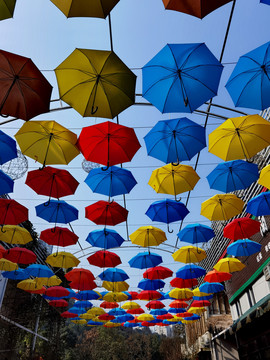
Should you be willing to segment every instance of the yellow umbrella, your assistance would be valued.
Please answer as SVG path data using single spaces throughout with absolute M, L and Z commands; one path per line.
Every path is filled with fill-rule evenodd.
M 141 308 L 139 307 L 141 306 L 137 303 L 133 301 L 128 301 L 124 303 L 121 307 L 126 310 L 135 309 Z
M 193 323 L 199 320 L 200 319 L 196 320 L 184 320 L 183 318 L 182 322 L 183 324 L 188 325 Z
M 137 320 L 142 321 L 151 321 L 155 319 L 153 315 L 149 314 L 142 314 L 138 316 L 137 319 Z
M 94 316 L 98 316 L 106 313 L 104 309 L 98 307 L 95 307 L 91 308 L 91 309 L 87 311 L 87 313 L 92 315 Z
M 93 318 L 92 321 L 96 322 L 100 322 L 105 323 L 108 321 L 106 320 L 99 319 L 99 316 L 97 316 Z
M 168 164 L 164 166 L 153 171 L 148 184 L 158 193 L 163 193 L 167 194 L 176 195 L 188 191 L 192 190 L 195 186 L 200 178 L 196 172 L 191 166 L 185 165 L 180 164 L 175 166 L 171 164 Z
M 169 292 L 169 296 L 172 298 L 179 299 L 189 299 L 193 297 L 193 293 L 192 290 L 185 288 L 181 289 L 177 288 L 175 288 Z
M 139 245 L 143 247 L 153 246 L 157 246 L 167 240 L 166 235 L 164 231 L 158 228 L 151 226 L 142 226 L 130 235 L 130 239 L 133 244 Z
M 74 267 L 76 267 L 80 262 L 74 255 L 68 252 L 57 252 L 59 253 L 49 255 L 46 260 L 47 263 L 52 266 L 66 269 Z
M 2 241 L 9 244 L 13 244 L 24 245 L 32 241 L 33 240 L 30 234 L 25 228 L 15 225 L 5 225 L 2 227 L 2 231 L 0 234 L 0 241 Z
M 248 159 L 255 155 L 264 148 L 270 145 L 270 126 L 269 122 L 258 115 L 247 115 L 249 116 L 244 116 L 228 119 L 217 128 L 213 132 L 209 134 L 209 151 L 215 155 L 226 161 L 245 158 Z
M 241 213 L 245 202 L 233 194 L 218 194 L 205 201 L 201 205 L 201 214 L 207 218 L 212 221 L 224 220 L 228 220 L 233 217 Z
M 18 269 L 18 265 L 17 264 L 10 261 L 6 259 L 2 258 L 0 260 L 0 271 L 14 271 Z
M 38 284 L 35 279 L 26 279 L 28 280 L 23 280 L 18 283 L 17 286 L 20 289 L 27 291 L 32 291 L 41 290 L 43 286 Z
M 190 307 L 188 310 L 188 312 L 197 314 L 199 315 L 205 312 L 206 310 L 206 308 L 204 307 Z
M 55 275 L 49 278 L 36 278 L 36 283 L 40 285 L 49 287 L 61 285 L 62 281 L 58 276 Z
M 81 49 L 75 49 L 55 70 L 61 99 L 70 105 L 84 117 L 99 117 L 112 119 L 128 107 L 134 104 L 135 100 L 135 91 L 136 77 L 114 52 L 108 51 Z
M 129 289 L 129 285 L 128 283 L 124 281 L 120 282 L 115 282 L 103 281 L 102 285 L 106 290 L 115 292 L 114 291 L 118 292 L 127 291 Z
M 270 164 L 266 166 L 261 170 L 260 175 L 258 182 L 261 185 L 269 189 L 270 189 Z
M 125 294 L 121 292 L 110 292 L 106 294 L 103 297 L 104 300 L 110 302 L 119 302 L 124 301 L 128 299 L 128 296 Z
M 50 164 L 67 164 L 80 153 L 76 145 L 77 141 L 77 135 L 54 121 L 31 121 L 24 123 L 20 130 L 14 135 L 21 149 L 22 153 L 39 162 L 44 166 Z
M 107 321 L 105 325 L 104 323 L 104 326 L 109 328 L 120 327 L 121 325 L 121 323 L 113 323 L 109 321 L 108 322 Z
M 0 20 L 3 20 L 14 17 L 13 16 L 14 10 L 16 4 L 16 0 L 8 0 L 10 1 L 1 0 L 0 3 Z
M 71 320 L 72 322 L 76 324 L 83 325 L 87 323 L 88 322 L 84 319 L 78 320 L 80 319 L 75 319 L 77 320 Z
M 227 272 L 231 273 L 234 272 L 241 271 L 245 266 L 242 262 L 235 258 L 224 258 L 220 260 L 219 260 L 215 266 L 213 268 L 218 271 Z
M 177 322 L 184 320 L 182 318 L 175 315 L 173 315 L 173 318 L 169 319 L 167 319 L 168 321 L 172 322 L 179 321 Z
M 78 316 L 81 318 L 87 320 L 92 320 L 95 316 L 95 315 L 87 313 L 85 313 Z
M 200 291 L 199 288 L 200 287 L 198 287 L 194 289 L 193 292 L 193 296 L 200 297 L 209 296 L 213 294 L 209 293 L 205 293 Z
M 191 246 L 185 246 L 177 250 L 172 256 L 176 262 L 177 261 L 184 263 L 196 263 L 202 261 L 205 257 L 206 259 L 206 254 L 205 250 L 189 245 Z

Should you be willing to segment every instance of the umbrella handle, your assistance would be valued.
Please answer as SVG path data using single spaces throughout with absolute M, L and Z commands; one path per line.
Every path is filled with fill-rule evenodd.
M 42 167 L 39 167 L 39 170 L 43 170 L 46 166 L 45 162 L 44 162 Z
M 176 194 L 175 196 L 175 200 L 176 202 L 180 202 L 181 201 L 181 197 L 179 197 L 179 199 L 176 198 Z
M 172 166 L 178 166 L 180 163 L 178 159 L 176 163 L 172 162 L 172 164 L 171 162 Z
M 50 230 L 52 231 L 50 232 L 55 233 L 56 230 L 55 227 Z
M 173 233 L 174 232 L 172 228 L 170 231 L 169 224 L 167 224 L 167 230 L 169 233 Z
M 95 110 L 93 105 L 92 107 L 91 111 L 91 115 L 94 115 L 98 110 L 98 106 L 96 106 Z
M 49 200 L 43 204 L 45 207 L 49 206 L 50 204 L 51 198 L 49 198 Z
M 105 166 L 107 167 L 101 167 L 102 172 L 103 171 L 107 171 L 109 168 L 109 166 Z
M 6 230 L 3 230 L 3 227 L 4 225 L 1 226 L 1 231 L 2 233 L 6 233 Z
M 11 115 L 6 114 L 8 115 L 2 114 L 0 114 L 0 116 L 4 118 L 7 118 Z

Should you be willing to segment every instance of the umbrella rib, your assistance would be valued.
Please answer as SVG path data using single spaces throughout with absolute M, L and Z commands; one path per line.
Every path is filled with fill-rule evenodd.
M 258 72 L 254 74 L 250 80 L 249 78 L 249 80 L 242 89 L 239 95 L 236 103 L 235 106 L 239 106 L 240 99 L 246 89 L 246 88 L 256 77 L 260 76 L 261 72 Z
M 160 79 L 159 79 L 149 86 L 149 87 L 143 94 L 144 97 L 149 91 L 150 90 L 156 85 L 160 82 L 163 81 L 167 80 L 171 78 L 175 78 L 175 73 L 173 73 L 171 74 Z
M 110 81 L 109 81 L 106 79 L 102 78 L 101 80 L 101 84 L 105 93 L 106 93 L 106 92 L 102 83 L 104 82 L 116 88 L 126 96 L 132 101 L 134 102 L 134 99 L 130 97 L 118 86 Z

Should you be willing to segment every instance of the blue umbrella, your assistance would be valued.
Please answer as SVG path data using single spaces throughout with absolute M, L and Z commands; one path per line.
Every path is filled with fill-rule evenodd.
M 132 323 L 126 322 L 122 325 L 125 327 L 132 328 L 137 327 L 140 325 L 137 323 Z
M 196 314 L 193 314 L 192 316 L 184 318 L 183 319 L 187 321 L 198 320 L 200 319 L 200 316 Z
M 143 269 L 158 266 L 163 261 L 161 256 L 154 253 L 147 252 L 143 252 L 138 254 L 128 261 L 130 267 L 138 268 L 139 269 Z
M 191 224 L 186 226 L 183 230 L 182 230 L 176 235 L 179 237 L 180 241 L 186 242 L 191 244 L 195 244 L 207 242 L 215 236 L 215 233 L 212 228 L 208 227 L 208 226 L 195 223 L 196 224 Z
M 101 293 L 100 291 L 101 297 L 99 300 L 102 301 L 104 296 L 110 291 L 102 291 Z
M 163 324 L 172 325 L 178 324 L 182 322 L 178 321 L 173 321 L 163 320 L 163 322 L 162 320 Z
M 111 320 L 112 322 L 117 323 L 121 323 L 135 319 L 133 318 L 135 317 L 130 314 L 122 314 L 124 315 L 120 315 L 115 318 L 116 319 Z
M 206 274 L 206 270 L 203 268 L 197 265 L 191 264 L 187 264 L 179 269 L 176 273 L 176 277 L 178 278 L 187 279 L 192 279 L 200 277 Z
M 163 289 L 165 285 L 165 282 L 159 279 L 154 280 L 146 279 L 142 279 L 138 284 L 138 288 L 142 289 L 143 290 L 152 290 Z
M 72 313 L 80 315 L 86 312 L 85 308 L 77 308 L 73 306 L 74 307 L 71 307 L 68 311 Z
M 17 157 L 16 141 L 12 138 L 0 130 L 0 165 L 1 165 Z
M 205 128 L 184 117 L 184 118 L 160 121 L 152 128 L 144 138 L 148 155 L 158 159 L 166 163 L 178 163 L 186 160 L 190 160 L 206 146 L 205 132 Z
M 260 0 L 260 2 L 265 4 L 270 5 L 270 0 Z
M 99 275 L 98 276 L 101 280 L 105 281 L 114 282 L 120 282 L 129 279 L 129 277 L 125 272 L 124 270 L 115 268 L 109 268 L 104 271 Z
M 65 288 L 69 291 L 70 294 L 67 296 L 65 296 L 65 298 L 69 298 L 76 297 L 76 295 L 77 295 L 75 291 L 69 288 Z
M 167 314 L 169 312 L 165 309 L 152 309 L 150 312 L 151 315 L 155 316 Z
M 171 292 L 169 291 L 165 293 L 164 294 L 163 298 L 158 299 L 160 300 L 167 299 L 172 299 L 169 294 Z
M 224 290 L 224 286 L 220 283 L 215 282 L 211 283 L 205 282 L 199 287 L 200 292 L 207 293 L 214 293 L 219 292 Z
M 226 193 L 247 188 L 255 181 L 259 178 L 258 168 L 257 164 L 247 162 L 243 160 L 235 160 L 218 164 L 217 166 L 207 177 L 208 182 L 211 189 L 215 189 Z
M 238 256 L 249 256 L 260 251 L 262 245 L 254 241 L 252 241 L 248 239 L 243 239 L 245 240 L 239 240 L 231 244 L 227 247 L 227 252 L 229 255 Z
M 213 295 L 211 294 L 207 296 L 200 296 L 202 297 L 197 296 L 193 296 L 193 300 L 199 300 L 197 301 L 204 300 L 209 300 L 213 298 Z
M 100 322 L 91 320 L 87 322 L 88 325 L 93 326 L 103 326 L 103 322 Z
M 96 292 L 92 290 L 85 290 L 81 291 L 74 296 L 79 300 L 96 300 L 100 298 L 100 295 Z
M 24 269 L 18 269 L 14 271 L 5 271 L 0 274 L 5 278 L 13 280 L 24 280 L 29 278 L 29 276 L 25 271 Z
M 93 305 L 90 301 L 86 300 L 81 300 L 83 301 L 76 301 L 73 305 L 73 307 L 81 309 L 87 309 L 92 307 Z
M 251 214 L 255 216 L 259 216 L 270 215 L 270 192 L 264 192 L 260 194 L 248 201 L 246 211 Z
M 29 265 L 25 270 L 25 271 L 29 276 L 45 278 L 49 278 L 53 276 L 54 274 L 54 273 L 48 266 L 39 264 L 31 264 L 33 265 Z
M 270 105 L 270 56 L 269 52 L 270 42 L 268 42 L 240 57 L 226 85 L 226 87 L 236 107 L 242 107 L 260 110 L 267 109 Z
M 95 230 L 89 233 L 88 237 L 87 237 L 86 241 L 92 245 L 92 246 L 97 247 L 104 249 L 108 249 L 113 248 L 120 247 L 123 242 L 125 241 L 115 230 L 107 229 L 106 228 L 102 230 Z
M 181 313 L 186 312 L 186 309 L 182 308 L 171 308 L 167 311 L 170 313 Z
M 13 192 L 14 183 L 13 179 L 12 179 L 1 170 L 0 171 L 0 195 L 1 195 Z
M 168 44 L 153 58 L 142 68 L 143 78 L 143 97 L 155 106 L 163 113 L 179 112 L 190 113 L 199 107 L 206 101 L 210 99 L 216 95 L 223 67 L 210 51 L 204 43 L 195 43 L 191 44 Z
M 90 188 L 93 192 L 109 196 L 110 197 L 129 193 L 137 183 L 135 179 L 130 171 L 116 166 L 112 166 L 105 170 L 100 168 L 92 169 L 85 180 L 85 182 Z
M 111 310 L 107 313 L 110 315 L 117 316 L 125 315 L 126 313 L 126 311 L 124 309 L 120 308 L 116 308 Z
M 124 294 L 128 296 L 128 299 L 126 300 L 131 300 L 132 298 L 131 294 L 127 291 L 123 291 Z
M 78 210 L 74 207 L 62 200 L 50 200 L 50 203 L 44 203 L 39 205 L 35 207 L 36 209 L 36 215 L 47 221 L 51 223 L 61 223 L 66 224 L 78 219 Z

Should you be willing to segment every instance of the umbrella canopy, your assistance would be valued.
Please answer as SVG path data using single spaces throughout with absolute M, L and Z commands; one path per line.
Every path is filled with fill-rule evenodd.
M 35 263 L 37 259 L 35 253 L 27 249 L 18 247 L 14 247 L 7 250 L 3 253 L 3 258 L 4 258 L 14 263 L 23 264 L 28 264 Z
M 97 276 L 102 280 L 105 281 L 117 282 L 120 281 L 124 281 L 128 279 L 129 279 L 129 277 L 124 271 L 124 270 L 116 268 L 112 268 L 114 269 L 107 269 Z
M 232 275 L 230 273 L 226 272 L 224 272 L 218 271 L 214 269 L 215 270 L 210 271 L 205 275 L 204 280 L 206 282 L 212 283 L 213 282 L 223 282 L 231 279 Z
M 0 165 L 1 165 L 17 157 L 16 141 L 12 138 L 0 130 Z
M 91 309 L 86 312 L 92 315 L 97 316 L 104 314 L 105 314 L 105 313 L 104 309 L 97 307 L 92 307 Z M 109 313 L 110 315 L 110 312 Z
M 51 287 L 46 290 L 45 295 L 49 297 L 53 297 L 58 298 L 68 297 L 69 293 L 68 289 L 65 288 L 61 286 L 53 286 L 55 287 Z
M 45 286 L 49 287 L 61 285 L 62 281 L 60 278 L 55 275 L 52 276 L 47 278 L 48 277 L 38 278 L 36 279 L 37 283 L 42 285 Z
M 187 165 L 178 165 L 168 164 L 164 166 L 153 171 L 148 183 L 157 193 L 161 193 L 170 194 L 175 196 L 178 194 L 188 191 L 193 190 L 200 178 L 196 172 L 191 166 Z
M 69 286 L 74 289 L 83 290 L 92 290 L 96 287 L 96 283 L 94 282 L 95 278 L 92 273 L 91 271 L 85 269 L 79 268 L 77 268 L 72 270 L 65 274 L 66 279 L 70 282 Z
M 17 285 L 17 289 L 18 288 L 22 290 L 29 291 L 33 291 L 40 290 L 42 289 L 42 285 L 38 285 L 35 280 L 31 279 L 21 280 Z
M 195 223 L 196 224 L 192 224 L 188 225 L 177 234 L 177 235 L 180 240 L 181 241 L 193 244 L 203 243 L 207 242 L 212 239 L 215 235 L 215 233 L 212 228 L 208 227 L 208 226 Z
M 207 311 L 205 307 L 193 307 L 191 306 L 188 311 L 189 314 L 190 312 L 193 316 L 193 314 L 198 314 L 198 315 L 202 314 Z M 196 299 L 195 301 L 197 301 Z
M 223 67 L 210 51 L 204 43 L 195 43 L 191 44 L 168 44 L 152 59 L 143 67 L 143 97 L 159 109 L 162 113 L 175 112 L 192 112 L 202 105 L 206 101 L 210 99 L 216 95 Z
M 73 313 L 68 312 L 70 311 L 66 311 L 60 314 L 60 316 L 64 318 L 73 318 L 77 317 L 77 314 Z
M 105 301 L 114 302 L 119 302 L 124 301 L 128 299 L 128 296 L 122 292 L 110 292 L 106 294 L 103 298 Z
M 79 292 L 74 296 L 79 300 L 96 300 L 101 298 L 101 294 L 96 291 L 92 290 L 84 290 Z
M 49 301 L 49 305 L 53 306 L 54 307 L 61 308 L 66 307 L 68 306 L 68 302 L 66 300 L 60 299 L 58 300 L 53 300 Z
M 189 300 L 190 299 L 193 297 L 193 292 L 190 290 L 186 288 L 182 289 L 176 288 L 169 292 L 170 297 L 177 299 Z
M 1 244 L 0 246 L 0 260 L 3 256 L 3 254 L 6 250 Z
M 231 244 L 227 247 L 227 254 L 232 255 L 236 257 L 241 256 L 249 256 L 260 251 L 262 246 L 262 245 L 254 241 L 248 240 L 249 239 L 245 239 L 243 240 L 239 240 Z
M 128 310 L 132 309 L 136 309 L 140 308 L 140 305 L 135 302 L 131 301 L 126 301 L 128 302 L 125 302 L 122 306 L 123 309 Z
M 104 250 L 102 250 L 95 252 L 95 253 L 87 258 L 88 261 L 90 265 L 99 266 L 97 267 L 103 268 L 107 267 L 108 268 L 115 267 L 121 264 L 122 263 L 120 257 L 116 254 L 115 253 Z
M 161 301 L 157 300 L 153 300 L 149 302 L 145 305 L 148 309 L 159 309 L 159 310 L 164 308 L 165 306 Z
M 247 115 L 249 116 L 244 116 L 228 119 L 224 122 L 211 133 L 209 135 L 209 152 L 219 157 L 225 161 L 240 159 L 249 159 L 265 148 L 270 145 L 270 126 L 269 122 L 258 115 Z
M 155 319 L 153 315 L 149 314 L 142 314 L 138 316 L 137 319 L 137 320 L 142 321 L 151 321 Z
M 245 202 L 233 194 L 218 194 L 205 201 L 201 205 L 201 214 L 207 218 L 212 221 L 224 220 L 228 220 L 233 217 L 241 213 Z
M 123 292 L 129 289 L 129 285 L 128 283 L 124 281 L 116 282 L 103 281 L 102 285 L 106 290 L 114 292 Z M 125 294 L 125 295 L 129 296 L 126 294 Z
M 188 303 L 184 302 L 186 301 L 181 300 L 177 300 L 179 299 L 172 301 L 169 305 L 170 308 L 175 308 L 180 309 L 188 307 Z
M 270 106 L 270 99 L 269 95 L 270 87 L 270 82 L 269 78 L 270 72 L 270 57 L 269 52 L 270 42 L 268 42 L 240 57 L 226 85 L 225 85 L 236 107 L 240 107 L 263 110 Z
M 128 308 L 127 313 L 134 315 L 138 315 L 144 313 L 144 310 L 141 308 L 137 308 L 139 309 L 129 309 Z
M 138 288 L 142 289 L 143 290 L 154 290 L 163 289 L 165 285 L 165 282 L 159 279 L 154 280 L 146 279 L 142 279 L 138 284 Z
M 132 328 L 140 326 L 138 325 L 140 324 L 135 323 L 131 323 L 127 321 L 122 325 L 125 327 Z
M 255 181 L 257 181 L 259 176 L 257 164 L 251 163 L 241 160 L 236 160 L 218 164 L 217 166 L 207 177 L 208 182 L 211 189 L 222 191 L 226 193 L 247 188 Z
M 32 121 L 24 124 L 15 135 L 15 137 L 20 147 L 23 154 L 28 156 L 44 166 L 50 164 L 67 164 L 72 160 L 80 153 L 76 145 L 77 141 L 77 135 L 61 125 L 54 121 Z
M 114 226 L 127 220 L 128 210 L 123 207 L 114 201 L 111 202 L 103 201 L 102 200 L 86 207 L 85 210 L 85 217 L 93 222 L 98 225 L 105 225 L 105 226 L 109 225 Z
M 59 199 L 64 196 L 73 195 L 75 192 L 79 184 L 78 182 L 67 170 L 54 168 L 49 166 L 42 169 L 35 170 L 28 172 L 27 177 L 25 183 L 31 188 L 39 195 L 43 195 Z
M 165 267 L 161 266 L 157 266 L 148 269 L 143 273 L 143 277 L 147 279 L 153 280 L 158 279 L 165 279 L 172 276 L 173 274 L 173 272 L 169 269 Z
M 56 254 L 52 254 L 47 257 L 46 262 L 50 265 L 54 267 L 58 267 L 66 269 L 74 267 L 76 267 L 80 262 L 73 254 L 66 252 L 59 252 Z
M 29 276 L 29 277 L 31 276 L 39 278 L 48 278 L 55 275 L 54 274 L 54 273 L 48 266 L 39 264 L 32 264 L 25 269 L 25 271 Z
M 130 239 L 132 243 L 143 247 L 156 246 L 160 245 L 162 243 L 167 240 L 165 232 L 158 228 L 151 226 L 142 226 L 130 235 Z
M 87 239 L 86 237 L 86 241 L 95 247 L 99 247 L 105 249 L 120 247 L 124 241 L 124 239 L 114 230 L 104 228 L 106 229 L 100 230 L 95 230 L 89 233 Z
M 75 109 L 84 117 L 99 117 L 112 119 L 128 107 L 134 104 L 135 100 L 135 92 L 136 76 L 121 60 L 113 51 L 94 50 L 84 49 L 76 49 L 55 69 L 59 90 L 60 98 Z
M 9 271 L 5 271 L 0 274 L 5 278 L 13 280 L 24 280 L 28 278 L 30 276 L 22 269 L 18 268 L 17 270 Z
M 0 113 L 3 114 L 16 117 L 26 121 L 38 115 L 49 111 L 50 100 L 52 89 L 53 88 L 32 61 L 31 59 L 25 57 L 1 50 L 0 51 L 0 78 L 1 82 L 0 97 Z M 3 5 L 1 0 L 0 5 L 0 10 Z M 10 6 L 14 0 L 12 0 Z
M 14 9 L 16 4 L 16 0 L 12 0 L 8 2 L 4 1 L 6 0 L 1 0 L 0 5 L 0 20 L 9 19 L 7 18 L 12 18 L 13 16 Z
M 198 285 L 198 283 L 197 279 L 186 279 L 178 278 L 176 277 L 170 281 L 170 285 L 173 287 L 182 288 L 190 288 Z
M 234 272 L 241 271 L 245 266 L 242 262 L 235 258 L 224 258 L 220 260 L 214 266 L 213 268 L 218 271 L 231 273 Z
M 238 218 L 233 220 L 228 224 L 224 227 L 223 232 L 224 237 L 226 237 L 232 240 L 236 240 L 241 239 L 248 238 L 254 235 L 260 231 L 260 222 L 252 219 L 250 218 Z
M 6 243 L 11 244 L 25 245 L 33 240 L 29 232 L 24 228 L 20 226 L 14 225 L 5 225 L 2 227 L 2 231 L 0 234 L 0 240 Z
M 76 244 L 79 238 L 75 233 L 66 228 L 58 227 L 53 228 L 44 230 L 40 233 L 40 239 L 47 243 L 48 245 L 59 246 L 64 247 Z
M 83 301 L 76 301 L 73 305 L 73 307 L 81 309 L 88 309 L 92 307 L 93 305 L 90 301 L 86 300 L 81 300 Z
M 23 222 L 28 220 L 28 209 L 14 200 L 8 199 L 0 199 L 0 224 L 15 225 L 17 225 Z
M 224 290 L 224 286 L 221 284 L 217 282 L 214 282 L 210 283 L 204 282 L 199 288 L 201 292 L 210 293 L 214 293 L 219 292 Z
M 114 309 L 120 306 L 119 305 L 117 302 L 113 302 L 103 301 L 100 305 L 101 308 L 108 309 Z
M 67 17 L 88 17 L 105 18 L 119 1 L 120 0 L 68 0 L 64 2 L 61 0 L 51 0 L 53 4 L 57 6 L 64 14 Z
M 182 12 L 202 19 L 203 18 L 210 13 L 223 5 L 228 3 L 233 0 L 180 0 L 182 1 L 174 0 L 163 0 L 164 5 L 166 9 L 171 10 Z
M 261 185 L 269 189 L 270 187 L 270 165 L 267 165 L 261 170 L 260 175 L 258 182 Z
M 270 192 L 265 192 L 256 196 L 250 200 L 248 201 L 246 211 L 251 214 L 255 216 L 259 216 L 270 215 Z
M 19 269 L 18 264 L 15 263 L 5 258 L 1 258 L 0 261 L 0 271 L 6 271 L 10 272 L 11 271 L 15 271 Z
M 124 169 L 114 166 L 112 166 L 105 170 L 100 168 L 96 168 L 91 170 L 85 180 L 85 182 L 90 188 L 93 192 L 109 196 L 110 197 L 129 193 L 137 183 L 131 172 L 128 170 Z
M 120 308 L 115 308 L 111 310 L 107 313 L 110 315 L 117 316 L 125 315 L 126 313 L 126 311 L 124 309 Z
M 197 265 L 191 264 L 187 264 L 179 269 L 176 273 L 176 277 L 178 278 L 187 279 L 192 279 L 200 277 L 204 275 L 205 275 L 206 271 L 205 269 Z M 198 255 L 200 255 L 199 253 Z
M 51 200 L 50 203 L 44 203 L 39 205 L 35 207 L 37 216 L 51 223 L 61 223 L 66 224 L 78 219 L 78 211 L 75 207 L 70 205 L 64 201 L 62 200 Z
M 1 170 L 0 171 L 0 195 L 1 195 L 13 192 L 14 182 L 12 179 Z
M 185 246 L 179 249 L 173 254 L 172 255 L 175 261 L 177 261 L 185 263 L 196 263 L 202 261 L 205 257 L 206 259 L 206 252 L 202 249 L 192 246 Z
M 138 295 L 138 299 L 141 300 L 149 301 L 152 300 L 157 300 L 161 298 L 162 296 L 158 291 L 152 290 L 142 290 Z
M 140 145 L 134 130 L 135 129 L 114 123 L 108 121 L 103 123 L 98 124 L 83 128 L 78 139 L 78 147 L 87 161 L 90 161 L 107 166 L 107 167 L 131 161 L 133 157 L 141 146 Z
M 130 266 L 135 268 L 142 269 L 153 267 L 159 265 L 163 261 L 161 256 L 154 253 L 146 252 L 142 252 L 144 253 L 139 253 L 136 255 L 131 259 L 128 262 Z
M 176 119 L 160 121 L 154 126 L 144 138 L 148 155 L 158 159 L 166 163 L 178 163 L 181 161 L 190 160 L 206 146 L 205 132 L 205 128 L 186 118 L 179 118 L 181 119 Z

